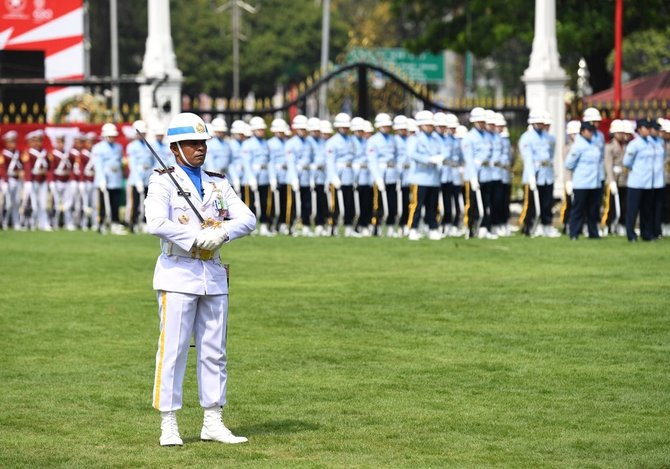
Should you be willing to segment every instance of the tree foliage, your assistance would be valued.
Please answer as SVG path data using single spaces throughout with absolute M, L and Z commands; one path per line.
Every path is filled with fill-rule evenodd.
M 481 58 L 503 54 L 510 40 L 521 41 L 531 47 L 534 27 L 534 0 L 509 0 L 497 2 L 486 0 L 389 0 L 395 15 L 402 19 L 405 30 L 411 38 L 405 44 L 415 52 L 449 49 L 459 52 L 469 51 Z M 556 30 L 562 65 L 571 75 L 576 76 L 578 57 L 585 56 L 591 73 L 591 84 L 595 91 L 610 87 L 611 75 L 607 68 L 606 57 L 613 48 L 614 26 L 614 1 L 556 0 L 557 19 Z M 670 14 L 670 3 L 665 0 L 640 0 L 633 2 L 625 2 L 624 15 L 624 30 L 626 35 L 652 27 L 665 27 Z M 522 69 L 517 71 L 517 77 L 524 73 Z
M 670 26 L 663 30 L 658 30 L 654 29 L 636 32 L 625 38 L 623 42 L 622 59 L 623 65 L 623 69 L 629 79 L 632 79 L 670 69 Z M 608 69 L 613 70 L 614 66 L 614 52 L 613 50 L 607 58 Z

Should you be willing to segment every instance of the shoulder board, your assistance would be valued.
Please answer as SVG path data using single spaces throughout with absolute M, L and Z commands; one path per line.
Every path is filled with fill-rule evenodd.
M 225 175 L 219 173 L 207 171 L 204 171 L 205 173 L 211 177 L 216 177 L 220 178 L 225 179 Z
M 168 170 L 162 169 L 154 169 L 154 171 L 160 175 L 162 175 L 168 172 L 174 172 L 175 168 L 174 167 L 170 167 L 166 169 Z

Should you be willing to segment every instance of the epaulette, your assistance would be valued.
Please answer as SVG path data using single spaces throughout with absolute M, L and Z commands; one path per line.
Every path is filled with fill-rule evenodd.
M 154 171 L 158 173 L 160 175 L 162 175 L 168 172 L 174 172 L 175 168 L 174 167 L 170 167 L 166 169 L 154 169 Z
M 225 175 L 224 175 L 220 173 L 212 172 L 208 171 L 204 171 L 205 173 L 211 177 L 216 177 L 220 178 L 225 179 Z

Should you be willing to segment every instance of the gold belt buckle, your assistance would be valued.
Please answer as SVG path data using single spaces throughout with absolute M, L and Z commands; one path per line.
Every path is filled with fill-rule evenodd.
M 207 261 L 213 259 L 214 255 L 214 251 L 204 250 L 200 249 L 202 250 L 199 250 L 199 259 Z

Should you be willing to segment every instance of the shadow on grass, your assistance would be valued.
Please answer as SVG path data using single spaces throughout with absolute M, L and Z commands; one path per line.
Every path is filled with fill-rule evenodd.
M 272 433 L 275 434 L 288 434 L 320 429 L 320 425 L 310 422 L 295 420 L 276 420 L 255 424 L 257 425 L 248 425 L 237 427 L 237 434 L 246 436 Z

